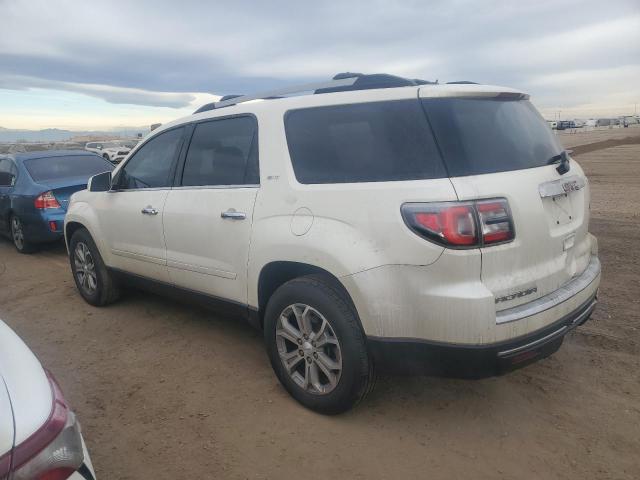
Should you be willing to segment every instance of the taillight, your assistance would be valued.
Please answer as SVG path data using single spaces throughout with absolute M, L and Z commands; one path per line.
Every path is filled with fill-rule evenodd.
M 450 248 L 475 248 L 509 241 L 514 238 L 514 229 L 507 199 L 492 199 L 469 202 L 411 203 L 402 204 L 401 212 L 405 223 L 417 234 L 431 241 Z
M 79 425 L 74 414 L 70 411 L 58 386 L 48 371 L 47 373 L 53 393 L 53 402 L 51 414 L 45 424 L 28 438 L 14 448 L 12 458 L 13 480 L 65 480 L 81 467 L 84 461 L 84 455 Z
M 482 232 L 483 244 L 487 245 L 506 242 L 514 239 L 514 230 L 508 203 L 506 199 L 497 199 L 493 200 L 487 200 L 479 201 L 475 203 Z
M 36 209 L 48 209 L 61 208 L 59 203 L 51 191 L 40 194 L 35 200 L 34 203 Z

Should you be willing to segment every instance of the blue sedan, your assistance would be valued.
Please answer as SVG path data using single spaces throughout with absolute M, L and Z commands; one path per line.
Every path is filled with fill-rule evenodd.
M 0 234 L 5 234 L 11 238 L 17 250 L 22 253 L 29 253 L 35 251 L 38 244 L 55 241 L 63 237 L 64 219 L 70 196 L 77 191 L 85 189 L 89 178 L 96 174 L 113 170 L 114 166 L 98 155 L 82 151 L 42 151 L 35 152 L 0 155 Z

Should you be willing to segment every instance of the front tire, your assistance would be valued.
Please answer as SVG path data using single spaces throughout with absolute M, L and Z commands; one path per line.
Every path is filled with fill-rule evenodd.
M 32 253 L 37 250 L 36 246 L 25 238 L 24 230 L 24 226 L 20 218 L 16 215 L 12 215 L 10 221 L 11 233 L 11 237 L 14 245 L 16 249 L 19 253 L 26 254 Z
M 307 408 L 325 414 L 339 414 L 352 408 L 361 401 L 372 388 L 375 377 L 372 362 L 367 352 L 365 337 L 359 324 L 356 313 L 346 293 L 328 278 L 315 275 L 293 279 L 278 288 L 269 301 L 266 309 L 264 334 L 267 350 L 274 372 L 289 394 Z
M 114 302 L 118 299 L 120 292 L 116 281 L 106 267 L 97 247 L 87 229 L 81 228 L 72 235 L 69 245 L 69 256 L 71 269 L 77 289 L 86 302 L 95 306 L 103 306 Z

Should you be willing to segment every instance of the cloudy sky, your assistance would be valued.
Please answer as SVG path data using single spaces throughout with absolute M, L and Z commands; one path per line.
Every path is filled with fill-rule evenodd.
M 531 93 L 533 102 L 551 119 L 561 109 L 563 117 L 633 114 L 635 102 L 640 109 L 640 0 L 482 1 L 421 1 L 381 0 L 324 2 L 239 0 L 227 1 L 154 0 L 148 1 L 0 0 L 0 126 L 7 128 L 48 128 L 95 129 L 146 125 L 183 116 L 218 95 L 253 92 L 294 83 L 328 79 L 339 71 L 381 72 L 439 81 L 466 80 L 517 87 Z

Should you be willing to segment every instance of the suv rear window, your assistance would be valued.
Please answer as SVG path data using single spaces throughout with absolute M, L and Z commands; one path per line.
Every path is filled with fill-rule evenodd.
M 433 98 L 423 100 L 426 111 L 449 171 L 451 177 L 482 174 L 523 169 L 543 166 L 554 156 L 562 151 L 554 135 L 544 120 L 528 100 L 461 98 Z
M 39 182 L 71 178 L 83 177 L 88 178 L 94 175 L 108 171 L 112 171 L 114 167 L 111 163 L 96 155 L 76 155 L 65 157 L 47 157 L 25 160 L 24 164 L 30 175 L 35 182 Z
M 285 117 L 285 128 L 290 155 L 297 180 L 304 184 L 372 182 L 442 178 L 447 176 L 420 103 L 415 99 L 308 108 L 289 111 Z

